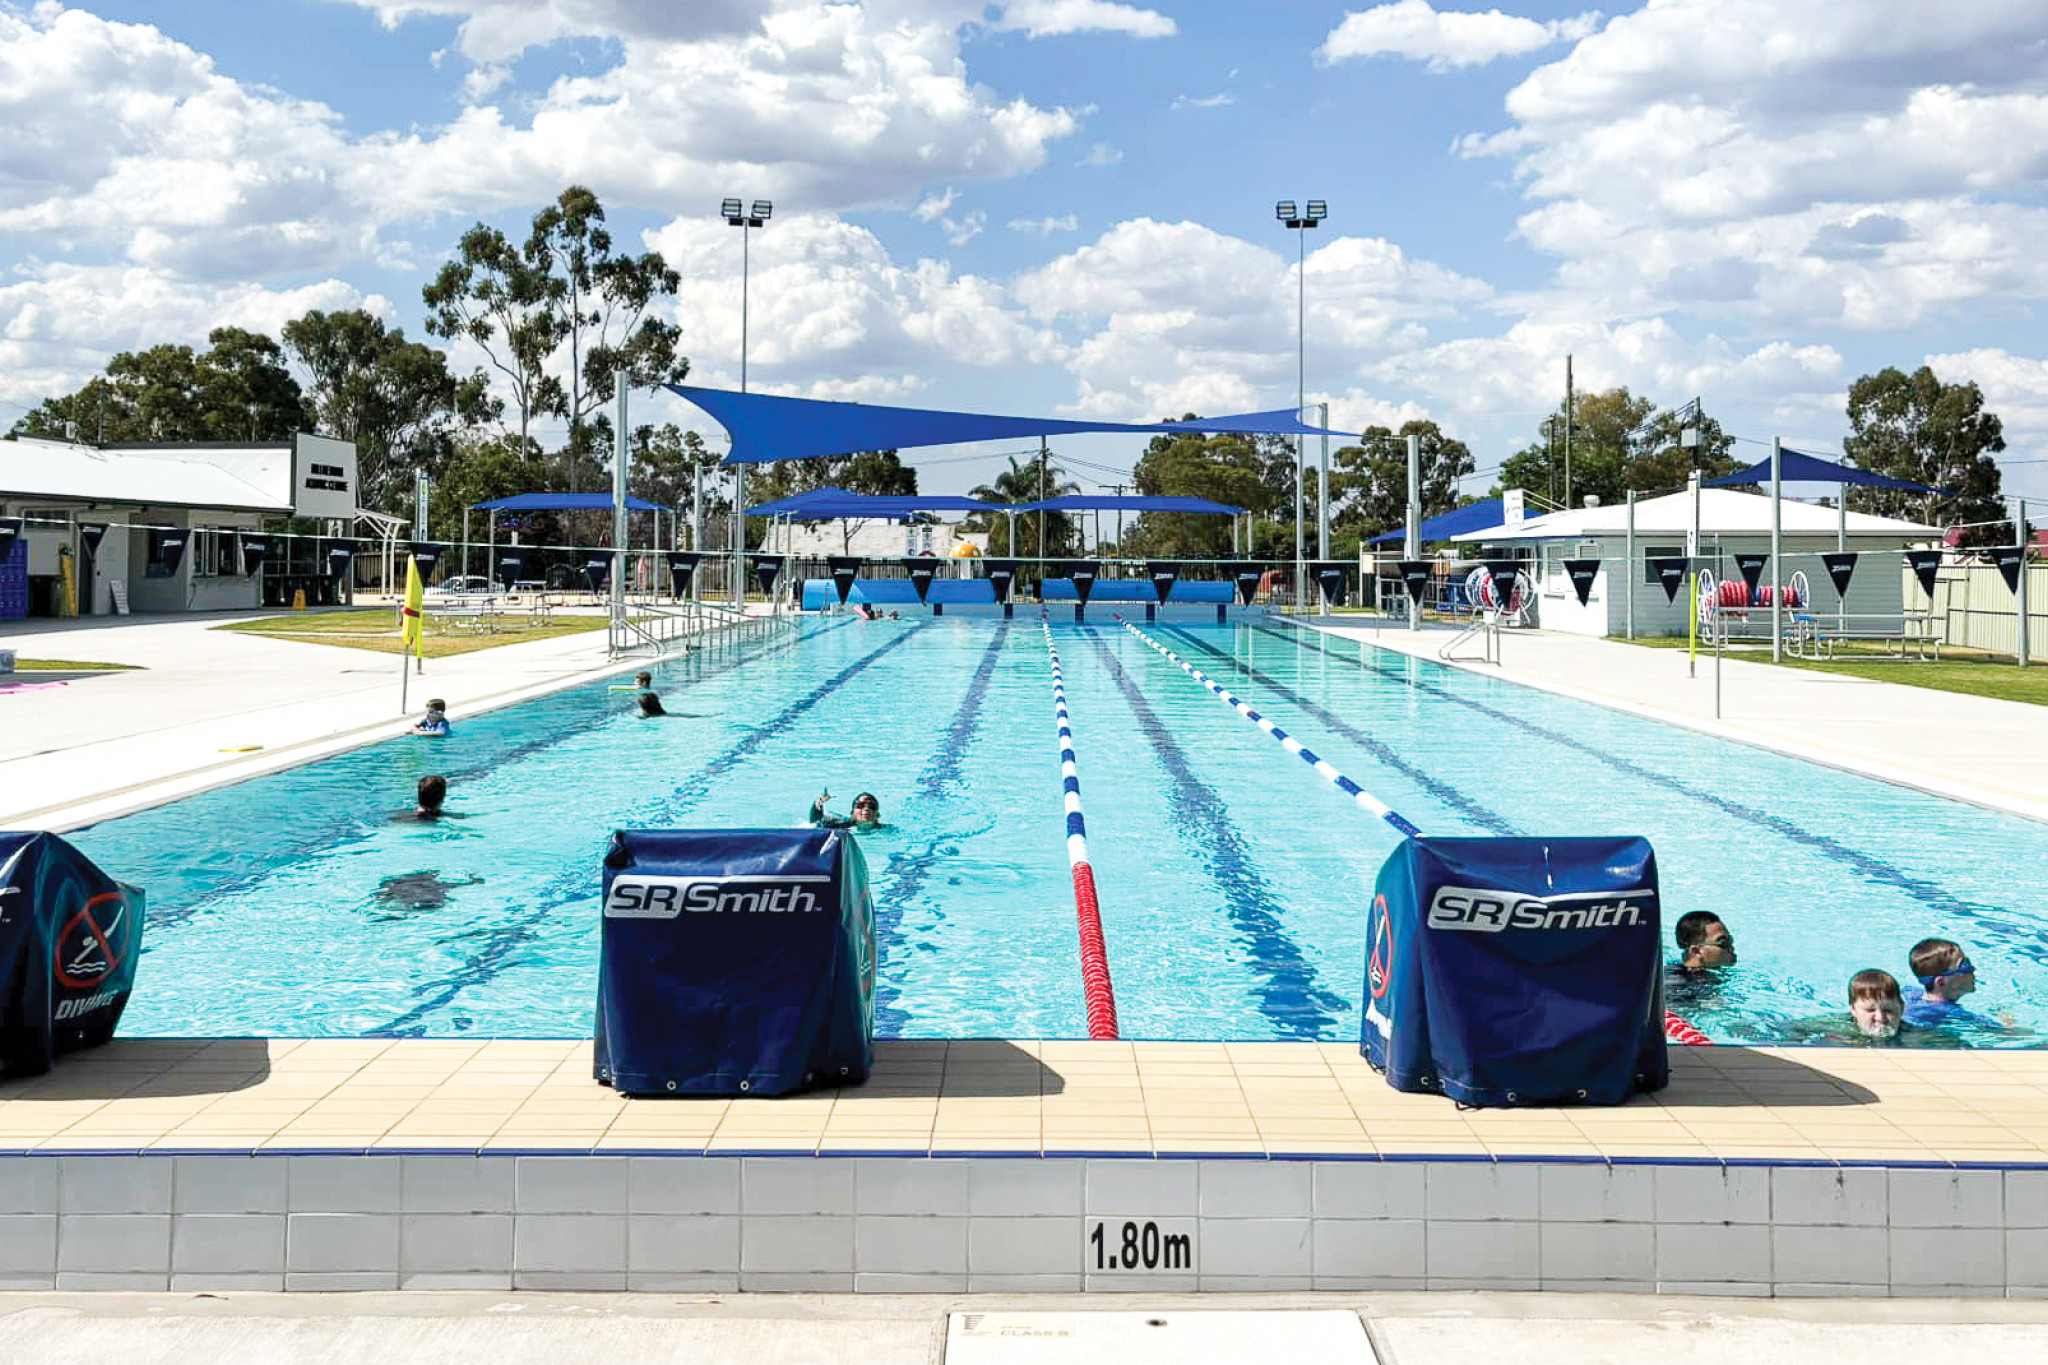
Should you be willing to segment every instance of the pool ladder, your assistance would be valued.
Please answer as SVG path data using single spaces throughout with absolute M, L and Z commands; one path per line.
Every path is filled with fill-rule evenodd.
M 1439 658 L 1449 662 L 1477 662 L 1500 665 L 1501 612 L 1483 607 L 1468 626 L 1439 649 Z M 1476 654 L 1458 654 L 1458 648 L 1475 637 L 1481 641 L 1481 651 Z
M 679 650 L 732 650 L 745 643 L 795 630 L 794 618 L 778 613 L 758 617 L 732 607 L 700 602 L 683 602 L 670 605 L 642 607 L 637 613 L 619 612 L 608 625 L 608 648 L 612 657 L 641 652 L 663 655 Z

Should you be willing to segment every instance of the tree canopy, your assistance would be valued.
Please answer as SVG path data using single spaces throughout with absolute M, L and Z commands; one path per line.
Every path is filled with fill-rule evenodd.
M 1474 471 L 1475 461 L 1466 443 L 1444 435 L 1434 420 L 1418 419 L 1406 421 L 1397 433 L 1381 425 L 1366 428 L 1363 443 L 1342 448 L 1334 453 L 1331 485 L 1333 553 L 1355 553 L 1359 540 L 1405 525 L 1407 502 L 1407 436 L 1419 438 L 1419 486 L 1422 518 L 1437 516 L 1458 506 L 1458 480 Z
M 964 520 L 969 529 L 989 533 L 989 554 L 1000 557 L 1061 557 L 1073 554 L 1079 543 L 1077 520 L 1069 513 L 1054 510 L 1006 514 L 999 512 L 978 513 Z M 1034 452 L 1027 461 L 1008 456 L 1008 468 L 989 481 L 970 490 L 969 496 L 984 501 L 1002 503 L 1028 503 L 1077 494 L 1080 490 L 1048 451 Z M 1010 522 L 1015 521 L 1017 545 L 1010 545 Z
M 1951 490 L 1952 500 L 1880 488 L 1850 488 L 1847 503 L 1852 510 L 1899 518 L 1962 524 L 1964 545 L 2012 544 L 2015 534 L 1999 495 L 2002 478 L 1992 454 L 2005 449 L 2001 419 L 1987 409 L 1976 383 L 1946 384 L 1924 365 L 1910 376 L 1894 366 L 1856 380 L 1848 392 L 1847 415 L 1852 430 L 1843 447 L 1852 462 L 1863 469 Z
M 1626 386 L 1602 392 L 1575 392 L 1569 429 L 1563 413 L 1545 418 L 1538 439 L 1502 463 L 1498 487 L 1523 489 L 1562 507 L 1567 495 L 1566 458 L 1569 444 L 1569 498 L 1579 506 L 1589 494 L 1608 504 L 1624 500 L 1631 489 L 1641 494 L 1666 492 L 1683 487 L 1696 461 L 1704 479 L 1717 477 L 1741 467 L 1730 453 L 1733 443 L 1716 420 L 1694 409 L 1660 413 L 1653 399 L 1632 395 Z M 1698 446 L 1688 449 L 1680 444 L 1680 431 L 1689 424 L 1699 432 Z
M 72 395 L 47 399 L 16 424 L 15 431 L 22 435 L 66 439 L 68 424 L 75 423 L 78 440 L 96 443 L 211 441 L 240 442 L 285 440 L 313 423 L 299 386 L 286 366 L 283 353 L 274 339 L 237 327 L 221 327 L 208 333 L 208 350 L 196 352 L 190 345 L 160 344 L 143 351 L 118 353 L 109 361 L 103 377 L 91 380 Z
M 1154 436 L 1133 468 L 1133 482 L 1140 495 L 1198 497 L 1246 509 L 1253 514 L 1255 526 L 1284 512 L 1291 517 L 1295 473 L 1292 448 L 1285 438 L 1232 433 L 1209 435 L 1177 433 Z M 1210 514 L 1147 512 L 1125 531 L 1119 552 L 1163 558 L 1225 558 L 1231 553 L 1233 540 L 1231 518 Z M 1281 537 L 1276 525 L 1266 528 L 1267 552 Z M 1177 420 L 1196 421 L 1199 415 L 1190 413 Z

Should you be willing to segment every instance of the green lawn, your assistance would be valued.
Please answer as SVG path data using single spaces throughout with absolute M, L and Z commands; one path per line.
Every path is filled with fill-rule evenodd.
M 141 666 L 116 663 L 16 658 L 15 667 L 17 672 L 40 671 L 81 672 L 134 670 Z
M 395 630 L 395 608 L 378 607 L 291 614 L 223 624 L 214 629 L 264 635 L 272 638 L 361 649 L 389 654 L 402 652 L 402 644 Z M 608 620 L 602 615 L 558 615 L 547 625 L 534 625 L 522 609 L 507 610 L 491 632 L 454 631 L 430 619 L 424 642 L 424 658 L 442 658 L 510 644 L 547 639 L 605 629 Z
M 1780 666 L 2048 706 L 2048 665 L 2035 664 L 2022 671 L 2010 658 L 1989 657 L 1975 652 L 1944 648 L 1938 661 L 1899 660 L 1896 656 L 1885 658 L 1880 646 L 1849 644 L 1840 645 L 1836 658 L 1820 661 L 1784 657 Z M 1770 664 L 1768 646 L 1749 645 L 1726 652 L 1725 658 Z M 1684 650 L 1686 639 L 1658 637 L 1625 642 L 1649 648 Z M 1712 650 L 1706 648 L 1701 655 L 1710 661 Z

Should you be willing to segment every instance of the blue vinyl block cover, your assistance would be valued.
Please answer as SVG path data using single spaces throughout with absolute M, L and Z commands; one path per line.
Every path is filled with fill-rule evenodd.
M 856 838 L 842 830 L 808 829 L 618 831 L 606 859 L 595 1046 L 595 1077 L 624 1093 L 771 1096 L 865 1080 L 872 1066 L 875 959 L 874 921 L 866 869 Z
M 1413 838 L 1396 848 L 1380 871 L 1368 922 L 1365 1011 L 1360 1050 L 1397 1090 L 1437 1092 L 1468 1106 L 1623 1102 L 1635 1091 L 1661 1089 L 1670 1077 L 1662 1017 L 1660 918 L 1654 852 L 1646 839 L 1619 836 L 1572 838 Z
M 33 1075 L 49 1070 L 57 1054 L 106 1042 L 112 1035 L 133 988 L 143 926 L 144 893 L 139 889 L 116 881 L 60 836 L 43 832 L 0 833 L 0 1075 Z

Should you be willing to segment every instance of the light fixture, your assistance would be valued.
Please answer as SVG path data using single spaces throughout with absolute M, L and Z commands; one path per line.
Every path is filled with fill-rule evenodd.
M 1287 222 L 1290 227 L 1295 225 L 1291 220 L 1295 220 L 1297 216 L 1296 205 L 1294 201 L 1278 201 L 1275 210 L 1276 218 Z

